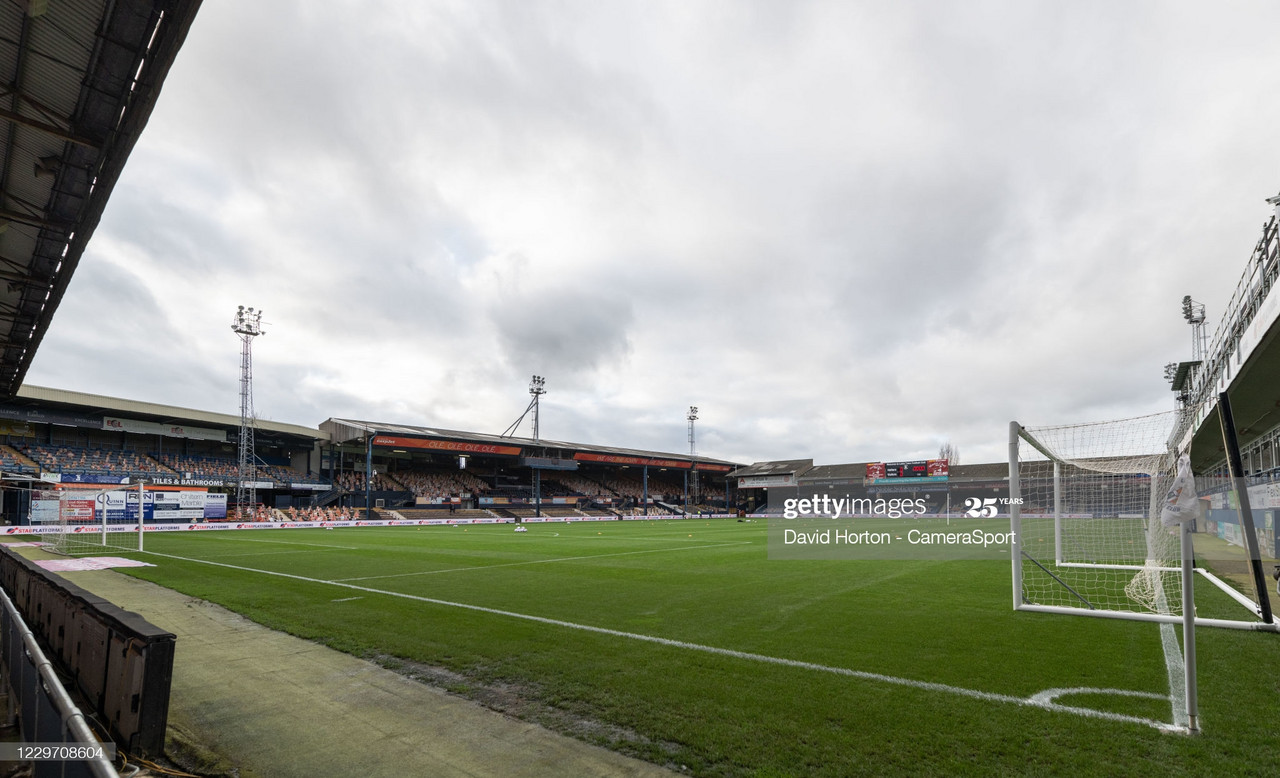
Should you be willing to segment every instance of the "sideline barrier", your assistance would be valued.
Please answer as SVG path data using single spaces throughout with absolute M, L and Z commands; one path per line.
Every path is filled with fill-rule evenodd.
M 112 739 L 125 751 L 146 757 L 160 756 L 163 752 L 176 636 L 153 625 L 135 613 L 129 612 L 47 571 L 9 549 L 0 547 L 0 583 L 18 612 L 47 649 L 47 655 L 65 671 L 68 685 L 74 684 L 98 720 L 106 726 Z
M 107 753 L 114 755 L 114 744 L 101 744 L 93 734 L 83 714 L 73 702 L 35 638 L 8 594 L 0 590 L 0 674 L 14 700 L 12 717 L 20 722 L 26 742 L 40 744 L 56 756 L 68 756 L 55 762 L 36 762 L 32 775 L 89 776 L 96 778 L 119 778 Z M 19 747 L 16 754 L 21 757 L 25 750 Z
M 497 517 L 491 518 L 455 519 L 310 521 L 296 522 L 204 522 L 145 523 L 144 532 L 213 531 L 240 530 L 279 530 L 320 528 L 475 525 L 513 524 L 517 521 L 512 518 Z M 63 528 L 56 525 L 18 525 L 4 527 L 0 533 L 5 535 L 60 534 Z M 620 517 L 624 521 L 732 518 L 731 514 L 682 515 L 678 514 L 652 514 Z M 603 516 L 544 517 L 523 517 L 522 523 L 616 521 L 619 517 Z M 113 524 L 108 526 L 108 532 L 137 532 L 137 524 Z M 95 534 L 101 532 L 101 524 L 85 525 L 83 531 Z

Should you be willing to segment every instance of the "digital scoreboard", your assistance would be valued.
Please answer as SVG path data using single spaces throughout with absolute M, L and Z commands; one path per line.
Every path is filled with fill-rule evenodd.
M 943 479 L 949 476 L 949 461 L 944 459 L 881 463 L 868 463 L 866 477 L 871 481 L 902 479 Z
M 927 461 L 921 460 L 922 461 L 890 463 L 885 464 L 885 478 L 925 477 L 929 475 Z

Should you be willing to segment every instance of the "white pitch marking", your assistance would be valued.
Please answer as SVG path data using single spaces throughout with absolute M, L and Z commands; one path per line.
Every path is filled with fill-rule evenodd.
M 241 566 L 149 551 L 142 552 L 156 556 L 321 584 L 337 586 L 349 589 L 496 615 L 566 628 L 758 662 L 828 673 L 923 690 L 957 695 L 980 700 L 1005 703 L 1119 722 L 1140 724 L 1164 731 L 1180 731 L 1176 725 L 1140 717 L 1058 704 L 1042 695 L 1061 690 L 1053 690 L 1026 698 L 876 673 L 822 665 L 808 662 L 704 645 L 671 639 L 582 624 L 481 606 L 371 588 L 354 584 Z M 1109 689 L 1108 693 L 1141 696 L 1146 693 Z
M 212 558 L 223 558 L 249 556 L 280 555 L 289 554 L 309 554 L 322 553 L 319 551 L 304 549 L 299 549 L 295 550 L 282 550 L 276 551 L 254 552 L 228 553 L 218 553 L 206 555 Z
M 334 599 L 330 602 L 345 602 L 359 600 L 365 598 L 362 596 L 356 596 L 353 597 Z
M 324 548 L 330 548 L 346 550 L 360 550 L 359 547 L 354 547 L 294 541 L 242 538 L 240 537 L 233 538 L 218 535 L 214 533 L 205 533 L 202 537 L 212 537 L 231 542 L 249 542 L 308 546 Z
M 517 562 L 423 571 L 397 574 L 391 574 L 333 579 L 338 582 L 343 582 L 402 577 L 492 569 L 497 568 L 579 560 L 645 554 L 723 547 L 746 544 L 750 544 L 750 541 L 734 541 L 736 542 L 696 546 L 687 546 L 664 549 L 651 549 L 635 551 L 534 560 Z
M 1169 697 L 1174 725 L 1185 730 L 1190 724 L 1187 707 L 1185 664 L 1173 626 L 1168 623 L 1160 623 L 1162 649 L 1164 654 L 1170 689 Z

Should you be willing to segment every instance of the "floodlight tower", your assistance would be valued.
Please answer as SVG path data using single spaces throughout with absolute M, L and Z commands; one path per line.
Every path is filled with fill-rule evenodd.
M 529 388 L 533 413 L 533 439 L 536 446 L 540 440 L 539 415 L 540 397 L 546 393 L 544 376 L 533 375 Z M 541 518 L 540 469 L 536 466 L 533 470 L 533 491 L 535 515 Z
M 545 378 L 534 374 L 530 383 L 529 392 L 532 398 L 533 422 L 533 439 L 535 443 L 539 443 L 539 404 L 540 396 L 546 393 L 545 386 Z
M 1193 360 L 1203 360 L 1207 349 L 1206 339 L 1207 335 L 1204 324 L 1206 318 L 1204 305 L 1193 300 L 1189 294 L 1182 299 L 1182 310 L 1184 318 L 1192 327 Z
M 695 434 L 695 423 L 698 418 L 698 408 L 695 406 L 690 406 L 687 416 L 688 424 L 688 435 L 689 449 L 691 458 L 696 455 Z M 694 468 L 692 482 L 692 497 L 695 505 L 697 501 L 697 470 Z M 690 498 L 689 489 L 686 487 L 686 514 L 687 512 Z M 687 472 L 685 477 L 688 478 Z M 691 464 L 691 468 L 695 466 Z
M 237 517 L 241 517 L 247 499 L 249 504 L 256 505 L 256 462 L 254 432 L 255 422 L 252 387 L 252 343 L 254 337 L 265 334 L 261 325 L 262 311 L 239 305 L 231 328 L 241 339 L 241 366 L 240 389 L 241 410 L 236 493 Z

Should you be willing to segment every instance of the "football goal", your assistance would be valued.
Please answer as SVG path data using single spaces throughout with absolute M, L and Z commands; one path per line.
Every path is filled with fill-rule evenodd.
M 1020 552 L 1013 555 L 1014 607 L 1018 609 L 1173 623 L 1183 622 L 1184 584 L 1180 526 L 1165 526 L 1160 516 L 1177 474 L 1178 454 L 1170 444 L 1179 412 L 1173 411 L 1143 417 L 1094 423 L 1030 428 L 1014 422 L 1010 429 L 1010 496 L 1020 498 L 1011 505 L 1011 528 Z M 1246 608 L 1253 618 L 1231 619 L 1194 619 L 1199 625 L 1260 629 L 1259 608 L 1253 601 L 1203 568 L 1193 570 Z
M 45 503 L 47 512 L 56 503 L 57 517 L 57 531 L 46 536 L 52 543 L 52 550 L 67 555 L 101 554 L 109 550 L 143 551 L 144 539 L 141 518 L 144 514 L 144 491 L 142 483 L 135 486 L 116 486 L 105 489 L 61 489 L 54 491 L 46 490 L 38 497 L 33 494 L 33 504 L 38 499 Z

